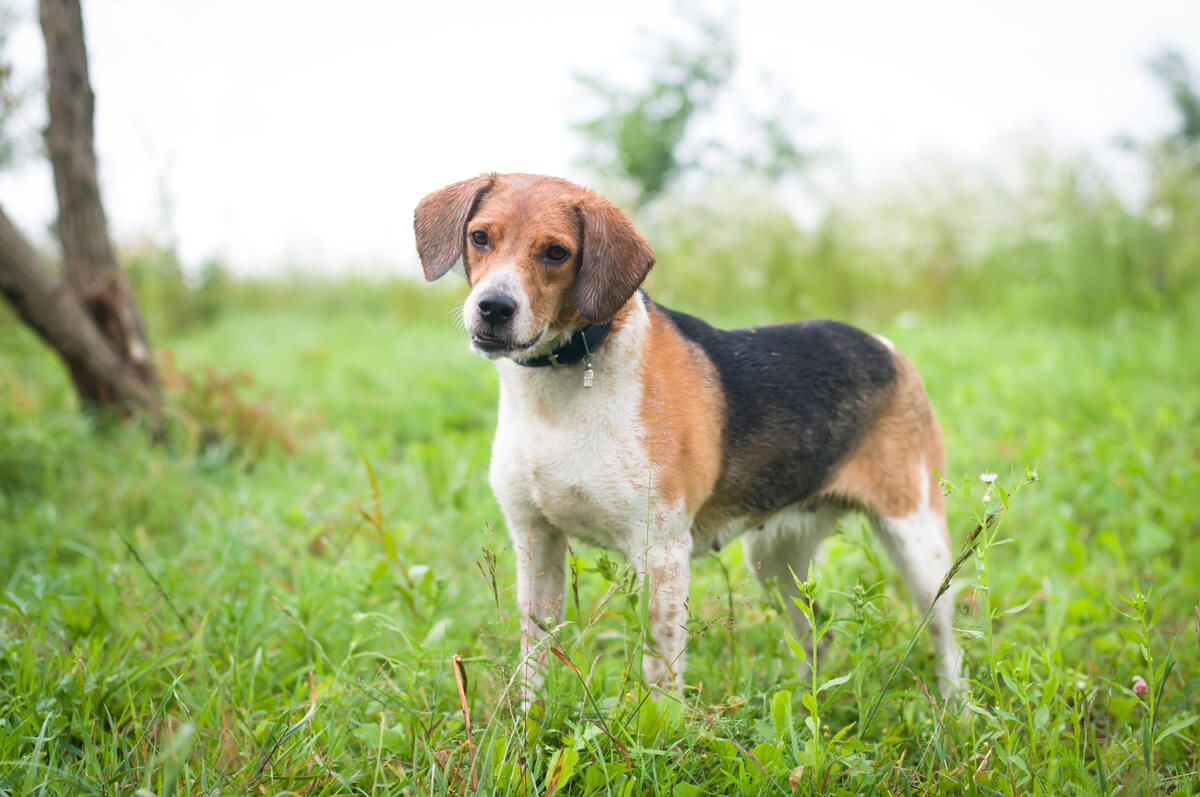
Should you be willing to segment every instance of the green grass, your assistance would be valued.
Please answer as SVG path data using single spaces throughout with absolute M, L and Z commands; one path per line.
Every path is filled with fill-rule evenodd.
M 931 653 L 898 580 L 858 520 L 845 523 L 827 547 L 813 586 L 837 636 L 817 683 L 800 683 L 780 612 L 746 573 L 737 545 L 694 564 L 688 689 L 679 697 L 645 693 L 637 678 L 641 634 L 634 582 L 619 563 L 580 545 L 570 563 L 578 577 L 556 645 L 572 666 L 552 656 L 544 711 L 521 717 L 508 686 L 517 655 L 512 552 L 486 478 L 497 387 L 492 367 L 468 354 L 442 293 L 430 293 L 434 307 L 408 317 L 384 306 L 318 315 L 280 308 L 235 314 L 167 341 L 176 373 L 247 372 L 246 383 L 199 376 L 172 396 L 207 423 L 237 432 L 232 440 L 202 445 L 183 416 L 171 444 L 154 447 L 136 427 L 95 428 L 77 412 L 61 368 L 23 329 L 0 323 L 0 794 L 544 794 L 639 794 L 994 794 L 1195 793 L 1200 790 L 1200 673 L 1196 608 L 1200 585 L 1200 359 L 1196 316 L 1124 316 L 1090 328 L 979 317 L 923 319 L 912 329 L 882 327 L 920 366 L 947 435 L 952 529 L 956 547 L 989 511 L 978 473 L 995 470 L 1012 496 L 989 496 L 998 520 L 958 573 L 959 623 L 971 678 L 968 708 L 947 714 L 933 698 Z M 474 738 L 467 740 L 452 656 L 461 655 Z M 1131 689 L 1136 674 L 1151 687 L 1143 697 Z

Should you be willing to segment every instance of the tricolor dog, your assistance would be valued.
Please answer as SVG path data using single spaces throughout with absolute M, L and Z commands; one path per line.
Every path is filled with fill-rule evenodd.
M 807 621 L 791 599 L 798 594 L 793 573 L 804 579 L 819 545 L 846 511 L 863 511 L 921 611 L 932 603 L 952 560 L 938 473 L 945 468 L 940 430 L 917 370 L 889 341 L 826 319 L 725 331 L 658 304 L 638 288 L 655 261 L 650 245 L 618 209 L 590 190 L 556 178 L 519 174 L 488 174 L 437 190 L 423 199 L 415 211 L 416 244 L 427 280 L 439 279 L 460 260 L 471 289 L 462 314 L 472 350 L 496 362 L 500 381 L 499 409 L 490 470 L 491 484 L 505 516 L 516 553 L 526 698 L 540 687 L 544 650 L 535 643 L 562 616 L 567 542 L 573 537 L 627 555 L 647 585 L 651 643 L 643 660 L 647 683 L 679 686 L 684 671 L 690 561 L 743 535 L 746 559 L 760 580 L 780 589 L 800 640 L 812 639 Z M 929 631 L 938 656 L 936 671 L 943 695 L 958 687 L 962 658 L 952 630 L 953 599 L 944 594 L 933 610 Z

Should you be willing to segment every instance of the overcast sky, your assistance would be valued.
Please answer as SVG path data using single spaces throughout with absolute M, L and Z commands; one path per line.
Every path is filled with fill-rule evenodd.
M 410 213 L 424 192 L 484 171 L 532 171 L 589 179 L 576 163 L 582 145 L 568 123 L 585 109 L 571 75 L 582 70 L 636 85 L 654 51 L 641 29 L 669 33 L 685 25 L 678 3 L 661 0 L 610 0 L 606 3 L 534 2 L 398 2 L 271 0 L 95 0 L 85 3 L 86 32 L 97 104 L 97 143 L 103 194 L 117 240 L 173 234 L 189 264 L 219 254 L 242 273 L 263 273 L 288 264 L 325 270 L 408 271 L 415 268 Z M 729 12 L 739 51 L 738 91 L 752 95 L 765 72 L 775 76 L 814 120 L 810 141 L 835 146 L 854 184 L 869 186 L 892 178 L 934 154 L 982 162 L 1018 135 L 1040 134 L 1064 146 L 1107 152 L 1118 132 L 1150 137 L 1171 123 L 1170 108 L 1143 63 L 1166 44 L 1179 48 L 1200 68 L 1200 3 L 1190 0 L 1123 2 L 1016 0 L 1002 3 L 908 0 L 896 2 L 747 2 Z M 33 156 L 0 178 L 0 203 L 28 233 L 42 241 L 55 208 L 49 167 Z M 38 80 L 45 57 L 32 0 L 19 0 L 9 48 L 20 79 Z M 35 92 L 20 126 L 31 140 L 44 122 L 43 98 Z

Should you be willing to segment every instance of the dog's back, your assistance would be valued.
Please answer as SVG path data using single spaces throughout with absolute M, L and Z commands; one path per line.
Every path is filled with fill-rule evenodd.
M 836 467 L 848 458 L 896 389 L 899 373 L 892 353 L 878 338 L 839 321 L 819 320 L 719 330 L 694 317 L 657 305 L 684 338 L 702 349 L 717 373 L 724 399 L 723 458 L 721 473 L 714 491 L 713 510 L 746 514 L 769 513 L 813 498 L 828 483 Z

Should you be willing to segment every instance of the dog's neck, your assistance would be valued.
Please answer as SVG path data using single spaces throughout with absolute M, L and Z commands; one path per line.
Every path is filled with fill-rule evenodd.
M 648 332 L 649 316 L 644 298 L 639 291 L 615 315 L 603 340 L 589 355 L 569 364 L 530 367 L 505 359 L 496 361 L 500 377 L 502 402 L 507 398 L 519 401 L 525 398 L 536 400 L 540 407 L 573 394 L 595 393 L 596 397 L 611 396 L 615 384 L 628 383 L 640 365 L 642 347 Z M 585 372 L 592 371 L 591 387 L 585 386 Z
M 607 336 L 612 327 L 612 320 L 597 324 L 588 324 L 566 336 L 566 340 L 547 353 L 529 358 L 513 359 L 517 364 L 527 367 L 558 367 L 583 361 L 586 367 Z

